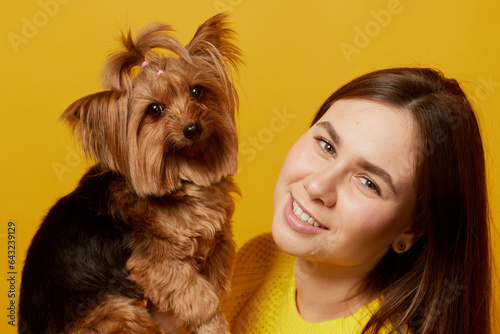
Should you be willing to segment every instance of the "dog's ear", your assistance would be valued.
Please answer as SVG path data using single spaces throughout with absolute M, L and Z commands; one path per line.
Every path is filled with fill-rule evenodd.
M 228 24 L 225 20 L 227 16 L 223 12 L 210 18 L 198 28 L 193 38 L 186 47 L 191 56 L 208 55 L 215 57 L 221 56 L 236 70 L 238 63 L 242 63 L 241 58 L 241 52 L 239 48 L 235 46 L 232 41 L 234 38 L 234 31 L 228 27 Z
M 127 150 L 123 143 L 126 139 L 126 129 L 127 115 L 125 111 L 127 110 L 127 96 L 114 91 L 104 91 L 81 98 L 70 105 L 61 116 L 62 120 L 69 124 L 70 128 L 79 138 L 83 146 L 86 155 L 100 163 L 103 168 L 123 172 L 126 165 Z

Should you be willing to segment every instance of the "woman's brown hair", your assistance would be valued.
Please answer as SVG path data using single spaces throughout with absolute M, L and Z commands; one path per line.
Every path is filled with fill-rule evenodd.
M 368 99 L 411 113 L 419 128 L 420 145 L 417 153 L 416 168 L 417 201 L 414 216 L 414 226 L 425 231 L 424 236 L 407 252 L 400 254 L 390 250 L 364 282 L 363 291 L 382 296 L 380 308 L 374 313 L 362 333 L 375 333 L 388 324 L 397 333 L 490 333 L 491 260 L 488 205 L 484 155 L 480 132 L 474 110 L 456 80 L 446 78 L 441 72 L 426 68 L 394 68 L 368 73 L 344 85 L 326 100 L 317 113 L 312 123 L 316 123 L 335 101 L 342 99 Z

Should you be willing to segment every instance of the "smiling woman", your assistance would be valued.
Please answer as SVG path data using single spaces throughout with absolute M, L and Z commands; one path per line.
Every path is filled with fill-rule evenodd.
M 414 123 L 408 115 L 368 100 L 349 99 L 335 102 L 318 122 L 307 131 L 292 147 L 283 165 L 275 190 L 275 215 L 273 221 L 273 236 L 278 246 L 287 253 L 298 257 L 297 264 L 303 261 L 314 261 L 320 257 L 322 262 L 343 271 L 343 275 L 350 275 L 351 270 L 356 275 L 366 276 L 388 251 L 387 245 L 403 240 L 408 248 L 422 235 L 421 231 L 411 231 L 411 215 L 415 205 L 414 168 L 411 164 L 416 150 L 411 148 L 414 141 Z M 306 220 L 312 219 L 323 228 L 311 226 Z M 393 177 L 399 191 L 394 192 Z
M 275 188 L 272 233 L 252 240 L 239 251 L 232 282 L 232 295 L 222 304 L 233 333 L 490 333 L 491 266 L 484 156 L 480 133 L 474 112 L 458 83 L 435 70 L 422 68 L 396 68 L 369 73 L 343 86 L 326 100 L 315 117 L 311 126 L 291 148 L 284 162 Z

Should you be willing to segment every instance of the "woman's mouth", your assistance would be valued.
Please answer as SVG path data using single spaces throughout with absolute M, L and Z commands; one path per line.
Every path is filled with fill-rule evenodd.
M 326 229 L 326 228 L 318 223 L 314 218 L 310 216 L 305 212 L 304 212 L 295 200 L 293 200 L 293 212 L 297 218 L 298 218 L 303 222 L 307 224 L 312 226 L 321 228 Z
M 291 228 L 298 232 L 306 234 L 314 234 L 329 232 L 329 228 L 323 226 L 317 221 L 312 217 L 310 213 L 305 211 L 297 201 L 291 195 L 285 206 L 284 211 L 284 216 L 285 220 Z

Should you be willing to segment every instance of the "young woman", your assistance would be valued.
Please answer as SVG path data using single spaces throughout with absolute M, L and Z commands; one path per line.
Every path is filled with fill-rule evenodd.
M 432 69 L 420 68 L 394 68 L 366 74 L 343 86 L 326 100 L 314 118 L 312 125 L 295 143 L 286 157 L 275 188 L 272 234 L 259 236 L 247 244 L 238 252 L 232 282 L 232 294 L 225 299 L 222 306 L 230 326 L 231 333 L 433 333 L 490 333 L 490 302 L 491 296 L 490 249 L 484 156 L 480 133 L 473 109 L 457 82 Z M 159 319 L 168 323 L 168 317 L 158 315 Z
M 232 294 L 223 305 L 232 333 L 415 333 L 490 333 L 490 249 L 484 156 L 480 133 L 473 109 L 457 82 L 432 69 L 420 68 L 394 68 L 366 74 L 345 85 L 328 98 L 318 111 L 309 130 L 293 145 L 285 160 L 276 185 L 274 198 L 275 212 L 272 224 L 272 235 L 259 236 L 243 247 L 238 254 L 233 280 Z

